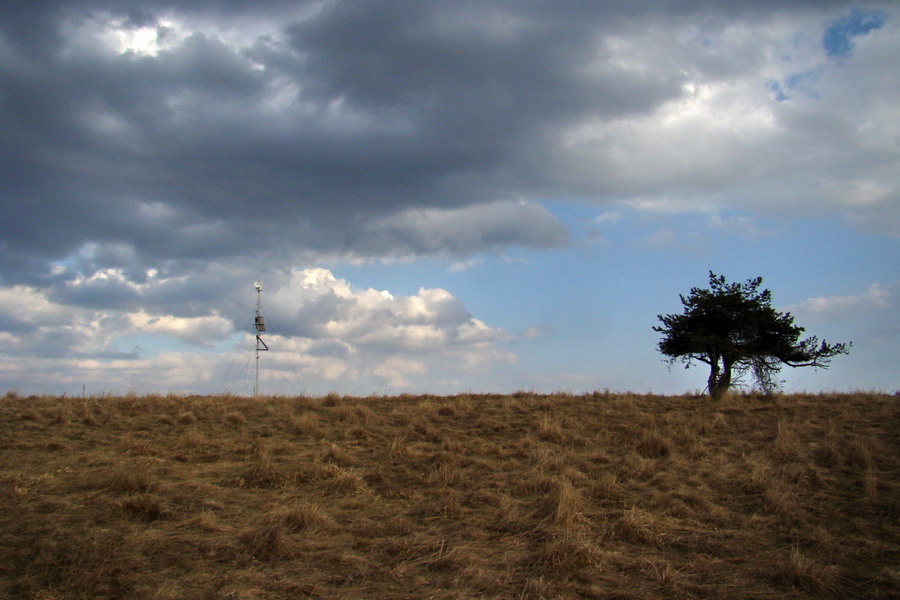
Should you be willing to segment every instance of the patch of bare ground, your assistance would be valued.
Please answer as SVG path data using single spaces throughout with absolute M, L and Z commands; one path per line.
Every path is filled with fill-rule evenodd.
M 512 395 L 288 398 L 137 396 L 76 399 L 8 395 L 0 401 L 0 597 L 29 599 L 130 598 L 140 599 L 409 598 L 900 598 L 900 410 L 897 397 L 871 393 L 774 396 L 732 395 L 718 402 L 695 396 L 669 397 L 600 393 L 582 396 L 518 392 Z

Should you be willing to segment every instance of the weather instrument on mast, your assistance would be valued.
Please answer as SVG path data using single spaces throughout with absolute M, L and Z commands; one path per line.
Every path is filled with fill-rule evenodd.
M 254 286 L 257 292 L 257 303 L 255 317 L 256 343 L 255 353 L 256 361 L 256 378 L 254 390 L 254 396 L 259 396 L 259 353 L 262 351 L 268 351 L 269 348 L 261 338 L 259 334 L 266 331 L 264 318 L 261 314 L 261 292 L 263 288 L 261 281 L 255 281 Z

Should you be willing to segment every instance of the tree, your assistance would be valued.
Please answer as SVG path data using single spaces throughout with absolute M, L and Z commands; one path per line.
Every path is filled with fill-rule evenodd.
M 832 357 L 849 352 L 850 344 L 839 343 L 831 345 L 814 337 L 799 340 L 804 328 L 794 325 L 792 314 L 778 312 L 771 307 L 771 292 L 765 288 L 760 292 L 761 276 L 742 283 L 727 283 L 725 277 L 709 272 L 709 289 L 693 288 L 688 296 L 680 296 L 684 309 L 684 314 L 658 315 L 662 325 L 652 329 L 664 335 L 658 345 L 659 351 L 669 358 L 670 365 L 677 361 L 685 362 L 687 369 L 695 360 L 709 365 L 708 390 L 713 399 L 719 399 L 746 373 L 751 372 L 758 385 L 767 393 L 778 389 L 777 375 L 782 366 L 827 368 Z

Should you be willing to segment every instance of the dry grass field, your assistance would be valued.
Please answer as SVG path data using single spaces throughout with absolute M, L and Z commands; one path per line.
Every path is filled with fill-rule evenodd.
M 21 397 L 9 393 L 0 403 L 0 597 L 38 600 L 120 598 L 139 599 L 450 598 L 900 598 L 900 398 L 870 393 L 775 396 L 732 395 L 717 403 L 706 398 L 597 393 L 585 396 L 520 394 L 508 396 L 263 398 L 154 396 L 85 398 Z

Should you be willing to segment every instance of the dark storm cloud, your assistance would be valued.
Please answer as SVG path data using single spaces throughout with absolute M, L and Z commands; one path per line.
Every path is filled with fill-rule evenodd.
M 162 277 L 193 272 L 199 264 L 252 262 L 262 256 L 277 257 L 283 269 L 299 254 L 370 257 L 494 251 L 510 245 L 541 247 L 568 244 L 568 234 L 557 218 L 532 201 L 577 189 L 562 174 L 554 135 L 576 123 L 645 114 L 684 93 L 685 71 L 675 67 L 643 70 L 608 60 L 608 40 L 624 30 L 678 21 L 724 22 L 736 15 L 823 5 L 819 2 L 615 2 L 445 2 L 441 1 L 205 2 L 83 0 L 4 3 L 0 11 L 0 197 L 7 218 L 0 221 L 0 282 L 59 282 L 105 269 L 119 269 L 123 278 L 89 282 L 76 292 L 57 286 L 56 297 L 91 306 L 98 302 L 137 303 L 151 292 L 135 290 L 151 267 Z M 117 36 L 153 32 L 155 51 L 111 47 Z M 118 249 L 119 256 L 87 255 L 91 247 Z M 707 67 L 722 75 L 734 66 L 727 61 Z M 864 25 L 849 24 L 841 35 L 858 35 Z M 597 178 L 616 175 L 601 164 Z
M 534 203 L 528 204 L 521 202 L 498 202 L 469 207 L 457 210 L 426 209 L 412 210 L 370 223 L 365 229 L 365 240 L 372 252 L 389 252 L 394 249 L 413 254 L 446 252 L 458 255 L 468 254 L 472 248 L 487 250 L 498 250 L 514 244 L 523 237 L 533 240 L 533 246 L 546 246 L 563 245 L 569 236 L 562 224 L 557 222 L 543 206 Z
M 527 7 L 520 15 L 514 5 L 484 8 L 464 3 L 327 3 L 319 13 L 293 24 L 271 20 L 270 29 L 241 46 L 218 35 L 215 27 L 238 28 L 248 13 L 232 13 L 224 3 L 47 3 L 3 9 L 0 80 L 2 117 L 2 202 L 11 219 L 3 220 L 2 235 L 6 252 L 58 260 L 90 241 L 130 244 L 143 260 L 233 257 L 289 237 L 293 244 L 331 252 L 366 252 L 359 233 L 369 221 L 418 207 L 459 207 L 498 200 L 539 186 L 545 154 L 542 132 L 591 110 L 611 114 L 645 110 L 676 93 L 678 82 L 611 73 L 607 80 L 593 80 L 576 71 L 594 52 L 596 27 Z M 125 30 L 156 24 L 162 43 L 176 35 L 165 28 L 163 14 L 183 14 L 211 23 L 209 31 L 191 31 L 153 55 L 116 51 L 103 45 L 96 32 L 113 25 Z M 507 243 L 547 245 L 561 243 L 556 220 L 546 213 L 547 226 L 508 236 Z M 279 16 L 283 2 L 257 6 Z M 485 16 L 513 29 L 499 34 Z M 441 248 L 410 248 L 406 239 L 403 251 L 432 252 Z

